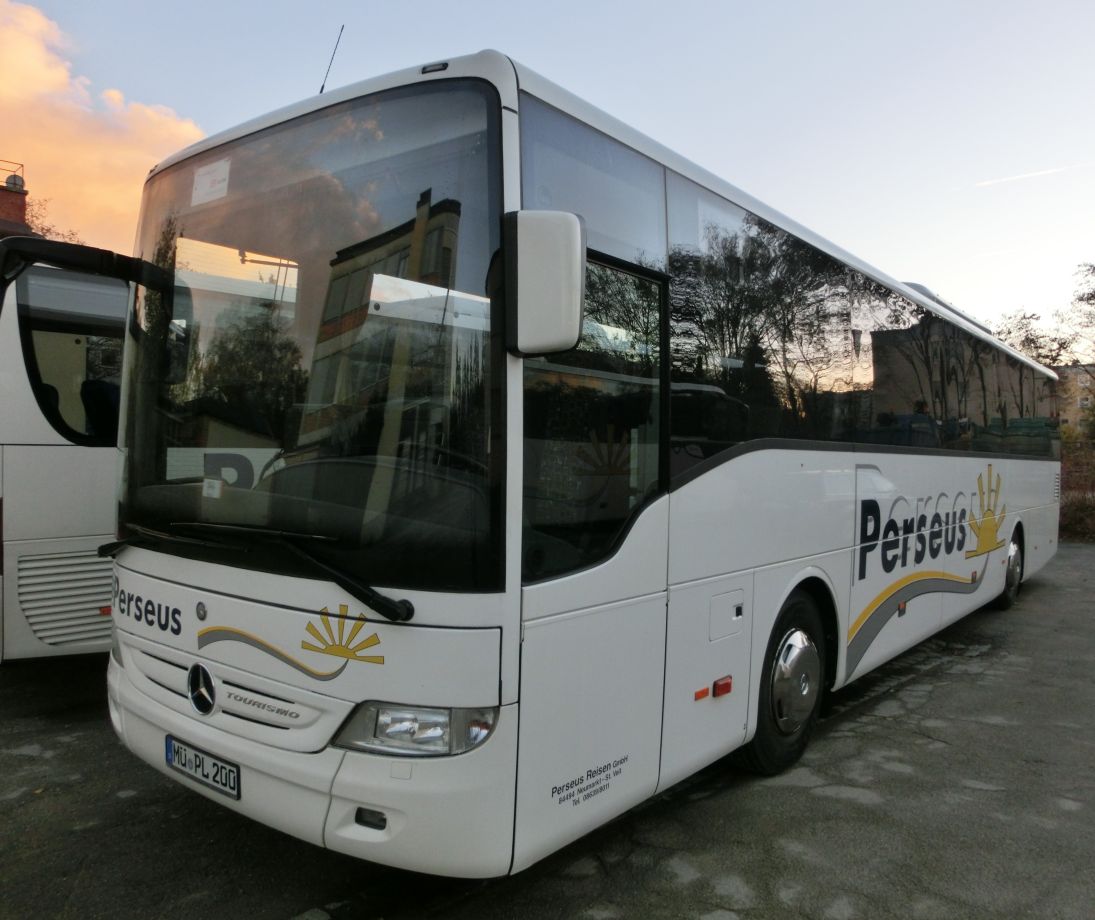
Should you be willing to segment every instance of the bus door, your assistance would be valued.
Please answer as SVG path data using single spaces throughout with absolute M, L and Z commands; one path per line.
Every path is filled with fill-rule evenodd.
M 524 360 L 523 579 L 520 729 L 514 871 L 650 796 L 657 785 L 665 645 L 667 514 L 659 433 L 664 413 L 659 319 L 667 290 L 663 276 L 590 254 L 587 268 L 585 322 L 578 347 L 566 353 Z

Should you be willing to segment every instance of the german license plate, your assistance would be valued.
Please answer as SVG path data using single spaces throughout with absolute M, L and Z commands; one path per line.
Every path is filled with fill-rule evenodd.
M 165 738 L 165 750 L 166 762 L 168 766 L 211 788 L 236 800 L 240 799 L 240 772 L 238 766 L 168 734 Z

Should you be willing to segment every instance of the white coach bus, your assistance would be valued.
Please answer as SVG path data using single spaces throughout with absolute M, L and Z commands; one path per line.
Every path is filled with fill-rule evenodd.
M 111 719 L 126 747 L 165 774 L 231 809 L 316 844 L 394 867 L 477 878 L 516 872 L 729 752 L 765 774 L 792 765 L 806 746 L 822 697 L 996 597 L 1007 603 L 1056 550 L 1058 474 L 1051 375 L 939 300 L 888 277 L 496 52 L 486 52 L 394 74 L 314 98 L 199 143 L 152 170 L 145 189 L 136 253 L 153 281 L 137 286 L 127 328 L 122 404 L 120 528 L 115 554 L 114 641 L 108 679 Z
M 40 243 L 53 252 L 58 245 L 27 238 L 0 240 L 0 422 L 0 660 L 102 651 L 110 648 L 111 561 L 98 557 L 97 548 L 115 532 L 117 436 L 123 333 L 129 288 L 119 279 L 84 273 L 64 272 L 25 260 L 18 251 L 29 245 L 34 260 Z

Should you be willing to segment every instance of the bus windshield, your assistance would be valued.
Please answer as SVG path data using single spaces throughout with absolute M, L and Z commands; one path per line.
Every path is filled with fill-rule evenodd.
M 487 277 L 498 242 L 501 195 L 498 97 L 479 81 L 444 81 L 343 102 L 197 154 L 161 171 L 146 186 L 136 254 L 173 274 L 173 289 L 138 289 L 127 331 L 125 473 L 121 510 L 122 530 L 172 532 L 219 524 L 232 537 L 219 560 L 261 569 L 286 570 L 275 549 L 243 545 L 272 532 L 307 540 L 309 553 L 359 579 L 383 585 L 471 591 L 498 589 L 501 575 L 497 473 L 502 463 L 499 386 Z

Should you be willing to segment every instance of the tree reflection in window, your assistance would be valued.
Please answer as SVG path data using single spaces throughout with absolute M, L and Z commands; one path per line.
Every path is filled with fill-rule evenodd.
M 673 477 L 749 439 L 778 438 L 1049 455 L 1053 450 L 1052 387 L 1031 368 L 946 318 L 909 300 L 791 234 L 672 173 L 669 177 L 671 372 L 672 389 L 670 470 Z
M 747 439 L 771 437 L 839 440 L 845 438 L 854 411 L 848 269 L 813 247 L 761 219 L 678 178 L 670 183 L 672 404 L 671 467 L 674 475 Z
M 585 324 L 578 347 L 566 353 L 525 361 L 524 581 L 532 581 L 590 565 L 607 556 L 635 513 L 658 488 L 658 466 L 661 285 L 656 281 L 636 273 L 590 262 L 587 275 Z

